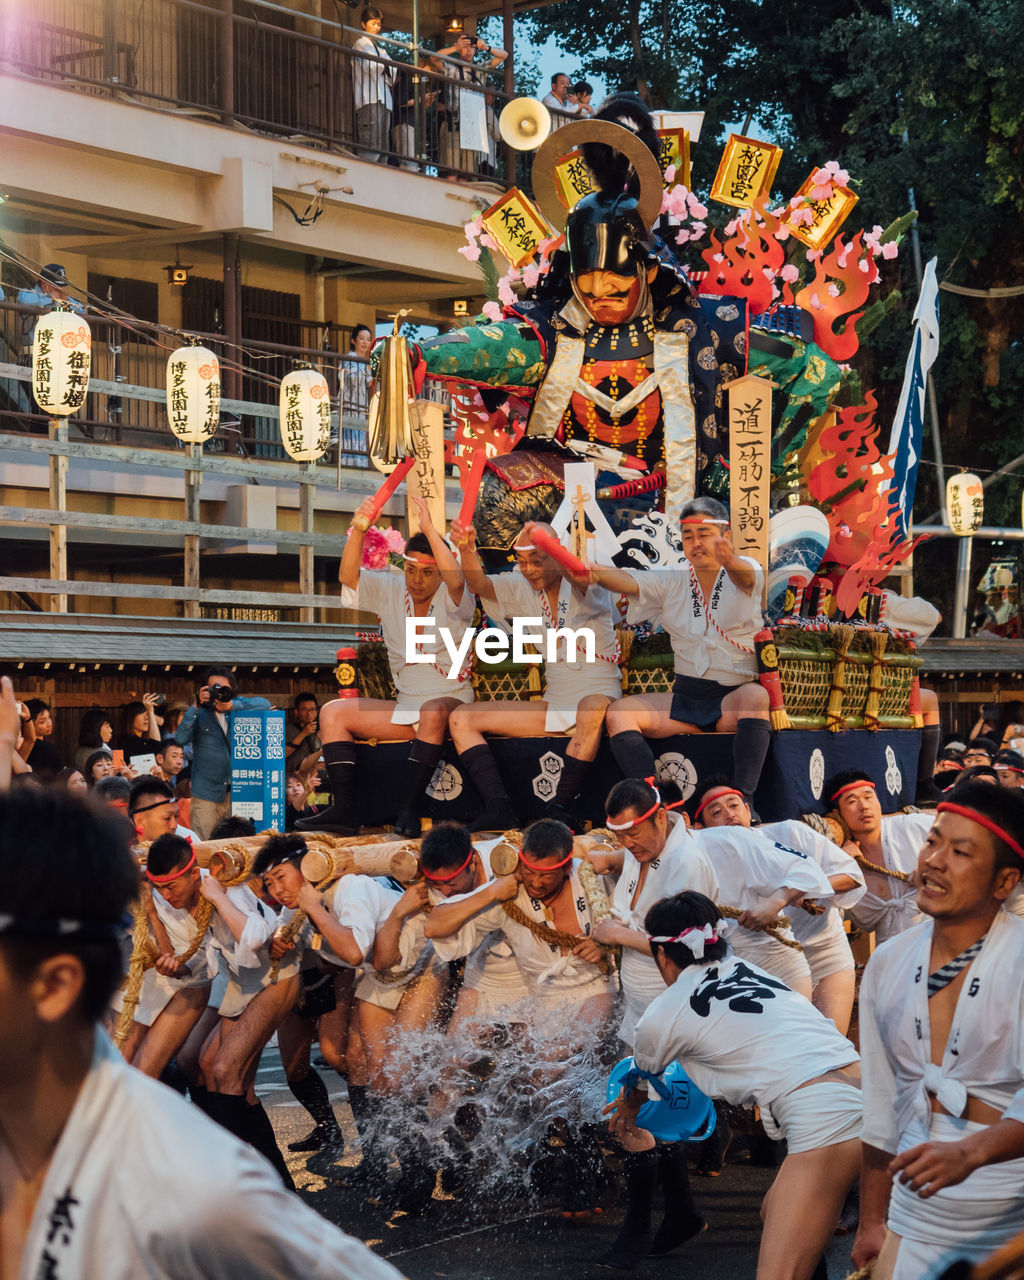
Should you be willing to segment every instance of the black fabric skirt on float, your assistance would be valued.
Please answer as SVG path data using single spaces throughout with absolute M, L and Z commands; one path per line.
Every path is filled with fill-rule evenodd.
M 712 680 L 707 680 L 676 673 L 674 679 L 670 712 L 671 718 L 677 722 L 692 724 L 704 731 L 714 730 L 721 715 L 722 700 L 732 691 L 733 686 L 726 686 Z

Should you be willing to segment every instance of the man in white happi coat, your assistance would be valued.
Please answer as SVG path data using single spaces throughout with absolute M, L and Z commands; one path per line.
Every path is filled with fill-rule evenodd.
M 918 862 L 918 904 L 924 919 L 878 948 L 867 965 L 860 993 L 860 1026 L 865 1102 L 860 1226 L 852 1254 L 857 1267 L 875 1258 L 874 1275 L 878 1280 L 931 1280 L 957 1258 L 976 1263 L 1024 1229 L 1024 989 L 1019 979 L 1024 964 L 1024 922 L 1002 909 L 1024 871 L 1024 801 L 1017 792 L 973 781 L 939 804 Z
M 215 978 L 209 1004 L 184 1041 L 175 1046 L 178 1063 L 188 1079 L 191 1099 L 232 1133 L 251 1144 L 275 1165 L 286 1187 L 293 1184 L 265 1110 L 253 1091 L 258 1056 L 287 1009 L 290 991 L 297 990 L 298 962 L 281 974 L 282 984 L 279 989 L 271 976 L 273 962 L 269 952 L 271 934 L 278 922 L 276 915 L 244 884 L 225 889 L 209 872 L 198 867 L 191 843 L 175 835 L 164 835 L 149 848 L 146 876 L 170 909 L 191 920 L 205 898 L 212 908 L 204 940 L 209 971 Z
M 628 1074 L 620 1097 L 606 1109 L 613 1131 L 627 1142 L 637 1133 L 636 1117 L 648 1097 L 645 1076 L 659 1076 L 676 1060 L 703 1093 L 742 1106 L 757 1104 L 772 1136 L 786 1139 L 788 1152 L 762 1205 L 763 1230 L 757 1269 L 758 1280 L 805 1280 L 824 1271 L 822 1255 L 836 1225 L 842 1203 L 857 1174 L 861 1109 L 856 1050 L 819 1011 L 756 965 L 729 953 L 715 902 L 691 890 L 656 903 L 645 918 L 652 954 L 668 986 L 640 1018 L 634 1037 L 635 1073 Z
M 823 796 L 850 834 L 843 847 L 861 866 L 865 874 L 866 891 L 849 913 L 860 929 L 874 933 L 877 944 L 919 923 L 921 917 L 917 904 L 917 887 L 913 879 L 918 863 L 918 855 L 932 824 L 932 812 L 883 815 L 874 781 L 863 770 L 851 769 L 835 775 L 826 781 Z
M 610 707 L 606 720 L 610 746 L 624 775 L 643 778 L 656 773 L 654 754 L 649 740 L 696 732 L 733 732 L 733 775 L 736 785 L 751 800 L 770 744 L 769 697 L 758 681 L 753 639 L 762 626 L 763 571 L 754 560 L 734 553 L 726 507 L 713 498 L 699 497 L 683 505 L 680 516 L 685 567 L 628 572 L 604 566 L 591 566 L 588 580 L 629 598 L 628 622 L 657 621 L 670 635 L 674 659 L 675 677 L 672 692 L 629 696 Z
M 421 910 L 426 895 L 425 886 L 417 883 L 404 890 L 389 878 L 347 873 L 322 894 L 304 879 L 298 860 L 294 859 L 268 873 L 268 887 L 285 907 L 303 912 L 320 939 L 323 960 L 357 969 L 354 1017 L 361 1055 L 365 1060 L 366 1085 L 349 1084 L 348 1095 L 361 1142 L 363 1161 L 360 1174 L 365 1190 L 375 1197 L 388 1196 L 402 1209 L 420 1208 L 433 1190 L 435 1170 L 426 1168 L 414 1131 L 400 1136 L 395 1144 L 402 1174 L 394 1188 L 390 1186 L 388 1149 L 381 1134 L 382 1112 L 389 1100 L 407 1106 L 418 1099 L 419 1082 L 411 1076 L 405 1054 L 411 1036 L 429 1024 L 444 993 L 445 975 L 435 961 L 427 942 L 405 968 L 375 965 L 376 936 L 389 924 L 396 933 L 407 917 Z M 330 1176 L 341 1176 L 326 1163 L 316 1170 Z
M 690 888 L 713 899 L 719 888 L 711 863 L 691 835 L 685 823 L 667 810 L 652 780 L 628 778 L 617 783 L 606 799 L 607 826 L 624 848 L 615 854 L 592 849 L 588 855 L 596 870 L 617 873 L 612 905 L 612 917 L 596 925 L 596 940 L 622 946 L 621 979 L 625 1010 L 618 1035 L 631 1055 L 637 1023 L 652 1002 L 665 991 L 665 980 L 653 957 L 644 921 L 648 911 L 658 902 Z M 603 1262 L 613 1270 L 634 1270 L 645 1256 L 664 1257 L 701 1232 L 706 1224 L 694 1201 L 690 1185 L 685 1146 L 680 1142 L 656 1144 L 650 1134 L 641 1144 L 630 1144 L 623 1156 L 628 1210 L 620 1233 Z M 652 1201 L 659 1180 L 664 1194 L 665 1215 L 655 1235 L 651 1235 Z
M 615 630 L 616 611 L 612 594 L 599 587 L 577 585 L 559 563 L 532 543 L 532 529 L 539 528 L 554 536 L 550 525 L 528 523 L 514 540 L 515 568 L 511 573 L 485 575 L 476 551 L 473 527 L 453 524 L 452 537 L 459 550 L 467 588 L 481 598 L 485 611 L 509 620 L 533 619 L 532 632 L 543 631 L 545 662 L 543 700 L 479 702 L 456 709 L 451 718 L 451 733 L 461 761 L 485 804 L 470 830 L 503 830 L 517 827 L 520 821 L 484 735 L 491 733 L 514 737 L 540 737 L 551 734 L 572 733 L 555 793 L 545 814 L 577 828 L 572 809 L 598 751 L 606 710 L 621 694 L 620 655 Z M 546 652 L 551 636 L 557 637 L 557 654 L 552 661 Z M 593 638 L 592 652 L 586 652 L 586 632 Z M 585 632 L 574 638 L 565 632 Z
M 814 859 L 828 879 L 832 892 L 831 904 L 791 903 L 787 909 L 793 934 L 802 947 L 811 972 L 813 1004 L 845 1035 L 848 1031 L 855 995 L 855 965 L 839 910 L 855 905 L 865 893 L 864 875 L 857 863 L 840 847 L 802 821 L 790 820 L 758 825 L 755 830 L 786 851 L 795 851 Z M 731 826 L 749 829 L 753 818 L 744 794 L 719 777 L 700 784 L 688 802 L 697 828 Z
M 497 874 L 491 862 L 492 854 L 505 841 L 494 839 L 472 841 L 470 830 L 461 824 L 450 822 L 437 824 L 424 836 L 420 848 L 420 867 L 426 888 L 425 907 L 404 919 L 397 934 L 388 924 L 378 933 L 374 957 L 377 967 L 398 966 L 403 969 L 414 963 L 426 944 L 425 927 L 429 912 L 451 898 L 470 893 L 494 881 Z M 487 935 L 467 958 L 462 981 L 449 1028 L 450 1035 L 470 1024 L 481 1036 L 502 1022 L 521 1021 L 527 992 L 526 982 L 510 945 L 499 930 Z
M 138 869 L 120 825 L 62 793 L 26 791 L 0 797 L 0 1273 L 21 1280 L 60 1276 L 86 1280 L 175 1280 L 186 1275 L 201 1280 L 397 1280 L 398 1272 L 285 1191 L 268 1163 L 171 1092 L 126 1065 L 98 1025 L 120 976 L 122 920 L 139 890 Z
M 333 798 L 327 811 L 296 821 L 296 830 L 328 830 L 345 836 L 359 833 L 356 801 L 356 741 L 369 739 L 410 741 L 405 780 L 394 791 L 402 797 L 393 826 L 399 836 L 420 836 L 420 805 L 439 761 L 450 714 L 459 705 L 473 700 L 469 663 L 456 664 L 443 640 L 447 634 L 457 649 L 472 621 L 474 601 L 464 589 L 462 575 L 455 557 L 430 522 L 425 502 L 420 501 L 421 530 L 406 542 L 403 573 L 361 569 L 364 540 L 373 511 L 373 499 L 366 499 L 355 512 L 339 571 L 342 607 L 378 615 L 398 701 L 361 697 L 335 699 L 320 709 L 320 734 L 323 744 L 323 761 Z M 420 630 L 415 654 L 409 651 L 410 627 Z
M 595 924 L 590 903 L 579 876 L 579 859 L 574 857 L 572 834 L 565 825 L 551 819 L 540 819 L 525 830 L 515 873 L 496 877 L 478 889 L 433 907 L 423 929 L 442 959 L 453 960 L 468 956 L 493 932 L 502 932 L 513 950 L 538 1017 L 559 1016 L 567 1042 L 596 1041 L 610 1022 L 619 985 L 614 966 L 593 937 Z

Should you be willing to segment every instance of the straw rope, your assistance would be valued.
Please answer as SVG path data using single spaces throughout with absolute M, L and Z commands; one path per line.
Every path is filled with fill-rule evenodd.
M 790 922 L 787 916 L 780 916 L 763 930 L 778 941 L 791 949 L 802 952 L 803 948 L 800 943 L 793 939 L 782 936 L 781 930 L 787 928 Z M 716 908 L 724 919 L 739 920 L 746 911 L 716 903 Z
M 875 1259 L 872 1259 L 862 1267 L 848 1274 L 844 1280 L 870 1280 L 874 1269 Z
M 132 952 L 123 991 L 123 1002 L 113 1037 L 116 1046 L 123 1047 L 130 1029 L 139 1000 L 145 972 L 155 965 L 159 952 L 150 934 L 146 895 L 152 891 L 145 885 L 133 908 Z M 247 880 L 251 874 L 252 854 L 242 845 L 223 846 L 224 877 L 216 877 L 225 888 L 233 887 Z M 204 941 L 215 908 L 210 900 L 201 897 L 194 914 L 194 929 L 190 944 L 182 954 L 174 957 L 180 965 L 188 964 Z M 228 872 L 229 863 L 226 856 L 229 851 L 238 857 L 233 870 Z

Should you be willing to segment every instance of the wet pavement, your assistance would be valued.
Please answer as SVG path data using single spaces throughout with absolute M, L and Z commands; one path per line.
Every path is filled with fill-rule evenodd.
M 494 1194 L 475 1197 L 469 1186 L 455 1199 L 444 1199 L 438 1190 L 422 1215 L 390 1214 L 363 1201 L 359 1193 L 307 1172 L 305 1156 L 285 1152 L 301 1196 L 320 1213 L 366 1243 L 413 1280 L 587 1280 L 627 1274 L 597 1269 L 595 1265 L 609 1248 L 621 1224 L 622 1207 L 612 1202 L 602 1213 L 579 1225 L 564 1221 L 557 1206 L 531 1197 Z M 723 1280 L 746 1280 L 754 1276 L 760 1230 L 759 1204 L 773 1177 L 773 1170 L 749 1165 L 743 1138 L 735 1140 L 721 1176 L 712 1179 L 692 1175 L 693 1191 L 710 1228 L 669 1258 L 646 1261 L 638 1274 L 653 1280 L 690 1276 Z M 267 1048 L 256 1085 L 272 1120 L 282 1148 L 311 1129 L 309 1117 L 287 1090 L 276 1049 Z M 344 1163 L 354 1167 L 359 1163 L 358 1141 L 345 1098 L 345 1084 L 328 1069 L 321 1069 L 348 1145 Z M 829 1252 L 830 1280 L 841 1280 L 853 1269 L 849 1257 L 852 1236 L 835 1237 Z

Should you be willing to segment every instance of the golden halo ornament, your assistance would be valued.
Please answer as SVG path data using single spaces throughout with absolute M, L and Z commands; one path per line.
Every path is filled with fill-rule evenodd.
M 557 160 L 567 151 L 587 142 L 602 143 L 623 155 L 630 163 L 639 181 L 638 213 L 648 232 L 660 214 L 663 189 L 663 176 L 657 159 L 633 130 L 609 121 L 588 120 L 571 123 L 550 134 L 537 150 L 532 169 L 532 180 L 536 202 L 550 225 L 559 232 L 564 232 L 567 214 L 557 194 L 555 167 Z

